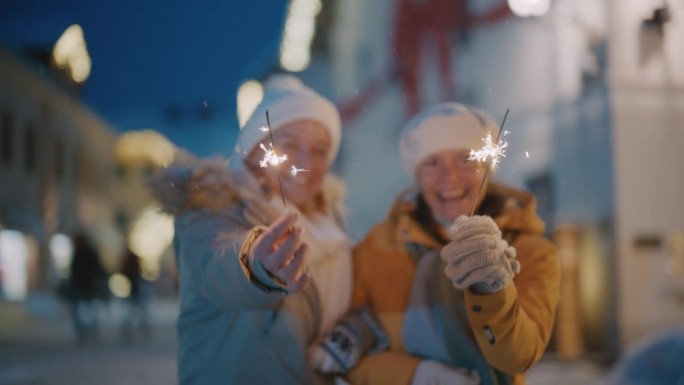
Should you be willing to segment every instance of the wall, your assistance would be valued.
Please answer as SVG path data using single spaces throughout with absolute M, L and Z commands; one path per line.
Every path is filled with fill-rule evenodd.
M 649 17 L 654 9 L 664 2 L 631 0 L 611 2 L 611 47 L 613 108 L 615 116 L 614 143 L 617 236 L 618 242 L 621 339 L 627 349 L 646 335 L 681 324 L 684 320 L 683 290 L 680 284 L 684 277 L 671 274 L 668 268 L 668 259 L 672 252 L 668 244 L 675 233 L 684 231 L 684 219 L 681 200 L 684 195 L 684 174 L 679 154 L 684 143 L 684 129 L 681 122 L 684 118 L 684 55 L 679 47 L 684 37 L 684 10 L 681 4 L 672 9 L 673 19 L 665 26 L 664 35 L 641 28 L 641 21 Z M 677 2 L 665 2 L 674 6 Z

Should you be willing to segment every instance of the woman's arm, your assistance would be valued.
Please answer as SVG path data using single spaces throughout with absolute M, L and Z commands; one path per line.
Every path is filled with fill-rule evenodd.
M 466 309 L 473 333 L 480 348 L 489 363 L 499 370 L 511 374 L 524 372 L 540 359 L 546 348 L 552 332 L 556 310 L 559 300 L 560 271 L 554 245 L 543 237 L 535 235 L 520 235 L 514 244 L 521 267 L 521 272 L 514 278 L 513 282 L 497 293 L 486 295 L 479 295 L 469 290 L 465 290 Z
M 191 285 L 198 294 L 218 307 L 233 309 L 256 309 L 266 307 L 286 296 L 286 289 L 273 289 L 257 280 L 249 268 L 249 254 L 253 245 L 263 228 L 257 227 L 249 229 L 243 227 L 226 215 L 193 212 L 183 215 L 176 220 L 176 250 L 181 278 L 187 280 L 186 284 Z

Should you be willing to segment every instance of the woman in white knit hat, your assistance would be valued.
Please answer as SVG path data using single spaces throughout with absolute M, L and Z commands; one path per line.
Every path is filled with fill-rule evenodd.
M 308 351 L 330 332 L 337 320 L 348 311 L 351 293 L 351 242 L 344 228 L 341 207 L 343 195 L 342 184 L 328 173 L 340 143 L 340 117 L 334 105 L 291 76 L 281 75 L 267 82 L 264 99 L 241 130 L 235 152 L 228 167 L 224 161 L 188 161 L 176 164 L 160 173 L 154 183 L 155 192 L 167 211 L 176 216 L 174 245 L 180 277 L 181 313 L 178 322 L 179 348 L 179 379 L 181 384 L 329 384 L 334 379 L 316 372 L 309 363 Z M 276 153 L 288 156 L 279 167 L 261 167 L 260 163 L 271 144 L 265 112 L 269 113 Z M 292 166 L 305 170 L 294 176 L 288 172 Z M 286 206 L 281 200 L 279 172 Z
M 535 213 L 535 200 L 530 194 L 487 181 L 479 194 L 485 165 L 469 159 L 470 149 L 481 147 L 487 134 L 497 137 L 498 127 L 492 119 L 478 110 L 456 103 L 443 103 L 422 111 L 405 125 L 400 140 L 400 151 L 405 168 L 414 176 L 415 185 L 400 194 L 386 220 L 375 226 L 357 248 L 354 255 L 355 280 L 352 306 L 370 305 L 387 333 L 390 343 L 390 351 L 368 356 L 350 373 L 353 384 L 376 384 L 524 384 L 523 374 L 543 353 L 551 335 L 555 311 L 559 298 L 559 271 L 554 245 L 543 237 L 543 222 Z M 474 216 L 469 216 L 474 206 L 477 210 Z

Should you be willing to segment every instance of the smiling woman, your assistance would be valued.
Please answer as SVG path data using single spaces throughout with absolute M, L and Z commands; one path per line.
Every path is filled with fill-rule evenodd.
M 285 124 L 274 133 L 273 138 L 278 150 L 287 158 L 275 167 L 261 167 L 259 163 L 262 155 L 259 149 L 252 150 L 246 161 L 253 173 L 264 178 L 266 183 L 272 191 L 278 191 L 279 187 L 278 177 L 279 169 L 295 169 L 304 172 L 286 173 L 282 183 L 283 192 L 286 199 L 292 203 L 302 212 L 320 208 L 320 203 L 316 198 L 328 169 L 328 161 L 332 145 L 331 136 L 322 124 L 311 120 L 300 120 Z M 314 207 L 307 207 L 313 203 Z
M 454 103 L 444 103 L 427 109 L 407 122 L 402 133 L 400 144 L 405 169 L 414 175 L 416 183 L 425 201 L 438 221 L 447 225 L 460 215 L 468 214 L 481 198 L 478 188 L 483 176 L 484 164 L 470 159 L 471 149 L 481 146 L 483 139 L 497 133 L 497 125 L 492 119 L 465 106 Z
M 406 170 L 413 174 L 415 185 L 399 195 L 386 220 L 375 226 L 356 249 L 354 259 L 355 276 L 352 306 L 371 306 L 393 342 L 393 351 L 369 356 L 352 372 L 353 384 L 409 383 L 415 385 L 446 383 L 497 385 L 524 383 L 523 373 L 540 358 L 550 337 L 559 295 L 558 263 L 553 245 L 542 237 L 543 223 L 535 212 L 535 200 L 530 194 L 487 181 L 480 187 L 486 165 L 470 158 L 470 152 L 499 129 L 497 124 L 480 110 L 456 103 L 442 103 L 418 114 L 405 125 L 400 140 L 400 152 Z M 478 215 L 469 216 L 474 206 Z
M 469 159 L 469 150 L 446 150 L 431 155 L 417 166 L 415 180 L 422 193 L 423 197 L 437 219 L 443 223 L 449 223 L 459 216 L 468 213 L 468 209 L 472 207 L 477 203 L 480 183 L 483 167 L 481 163 Z
M 263 98 L 240 131 L 234 155 L 228 167 L 224 161 L 193 161 L 175 164 L 161 173 L 155 183 L 157 194 L 167 210 L 175 215 L 174 245 L 180 274 L 179 361 L 180 383 L 291 384 L 333 384 L 333 375 L 320 373 L 309 359 L 309 350 L 331 331 L 340 317 L 347 313 L 351 295 L 351 242 L 344 228 L 342 212 L 342 185 L 329 171 L 339 148 L 341 132 L 339 113 L 332 103 L 304 85 L 294 76 L 280 75 L 265 83 Z M 293 167 L 306 170 L 295 175 L 283 174 L 281 202 L 279 171 Z

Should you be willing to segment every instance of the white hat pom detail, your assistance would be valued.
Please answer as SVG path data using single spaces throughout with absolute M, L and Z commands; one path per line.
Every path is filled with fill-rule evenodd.
M 298 90 L 304 88 L 304 85 L 301 80 L 294 76 L 286 74 L 277 74 L 271 76 L 266 80 L 264 84 L 264 88 L 266 92 L 271 91 L 276 91 Z

